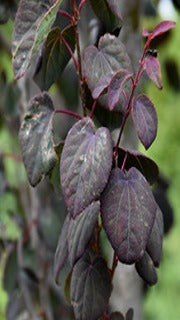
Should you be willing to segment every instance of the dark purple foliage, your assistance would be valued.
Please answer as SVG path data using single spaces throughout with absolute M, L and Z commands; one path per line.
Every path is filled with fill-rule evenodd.
M 130 169 L 131 167 L 135 167 L 143 174 L 146 179 L 151 185 L 156 182 L 157 179 L 159 175 L 159 170 L 157 164 L 151 159 L 145 155 L 135 150 L 125 150 L 121 148 L 119 148 L 118 151 L 118 164 L 119 168 L 121 168 L 125 157 L 127 153 L 127 157 L 125 167 L 126 170 Z
M 159 267 L 162 253 L 162 245 L 164 230 L 163 216 L 161 211 L 159 207 L 157 205 L 156 214 L 156 215 L 154 223 L 149 240 L 148 241 L 146 249 L 154 263 L 155 267 Z
M 144 29 L 143 36 L 147 38 L 138 65 L 131 66 L 131 61 L 122 40 L 124 28 L 121 13 L 122 2 L 118 0 L 63 1 L 59 0 L 19 0 L 16 17 L 12 45 L 13 64 L 15 79 L 22 77 L 31 65 L 30 73 L 35 75 L 33 79 L 41 90 L 48 90 L 54 83 L 63 100 L 56 99 L 56 110 L 47 92 L 43 92 L 32 99 L 27 106 L 24 102 L 31 91 L 31 83 L 26 78 L 23 85 L 25 91 L 16 101 L 16 105 L 22 105 L 25 111 L 19 133 L 22 156 L 29 181 L 33 187 L 39 185 L 34 193 L 29 187 L 22 192 L 23 204 L 27 201 L 28 205 L 27 215 L 23 211 L 20 224 L 24 226 L 24 221 L 28 215 L 26 228 L 18 242 L 13 243 L 13 253 L 5 271 L 4 287 L 13 300 L 15 290 L 21 294 L 20 308 L 28 310 L 32 318 L 36 317 L 37 308 L 30 308 L 35 305 L 32 296 L 36 294 L 35 303 L 45 318 L 62 317 L 67 319 L 86 320 L 108 319 L 113 320 L 133 320 L 133 310 L 129 309 L 124 316 L 120 311 L 109 313 L 109 300 L 111 293 L 114 273 L 119 259 L 122 263 L 134 264 L 139 275 L 151 286 L 157 282 L 156 267 L 159 267 L 162 252 L 163 228 L 163 215 L 156 202 L 150 187 L 157 179 L 159 172 L 156 162 L 135 150 L 129 150 L 122 139 L 128 119 L 132 116 L 134 126 L 140 140 L 147 150 L 157 136 L 157 115 L 154 105 L 145 94 L 139 94 L 136 98 L 136 91 L 140 92 L 139 83 L 144 71 L 160 90 L 162 87 L 161 72 L 156 50 L 149 49 L 152 40 L 174 27 L 176 23 L 169 21 L 164 21 L 158 24 L 151 33 Z M 81 43 L 79 23 L 83 14 L 87 25 L 91 26 L 88 11 L 97 18 L 98 32 L 82 53 Z M 103 256 L 101 237 L 103 227 L 114 251 L 112 266 L 108 268 Z M 70 312 L 67 316 L 59 307 L 59 292 L 53 284 L 52 274 L 52 258 L 57 243 L 54 264 L 54 277 L 62 295 L 73 308 L 74 316 Z M 30 248 L 34 235 L 37 236 L 38 250 L 32 259 L 27 260 L 32 262 L 37 257 L 36 269 L 24 263 L 26 250 Z M 0 192 L 2 196 L 8 189 L 3 166 L 0 161 L 0 175 L 3 181 L 0 185 Z M 23 273 L 35 282 L 36 289 L 29 290 L 22 276 Z M 12 274 L 8 265 L 14 265 L 17 270 L 16 275 L 11 279 Z M 2 91 L 6 88 L 6 76 L 3 74 Z M 73 126 L 69 120 L 72 116 L 78 121 Z M 63 72 L 70 60 L 75 64 Z M 0 21 L 5 22 L 9 17 L 8 11 Z M 54 297 L 58 302 L 57 310 L 54 309 Z M 11 311 L 12 320 L 22 315 L 18 312 L 14 317 Z M 85 5 L 93 10 L 82 10 Z M 60 203 L 54 197 L 50 197 L 51 193 L 57 196 Z M 9 238 L 1 242 L 10 244 Z M 64 105 L 63 109 L 58 109 L 58 105 Z M 61 115 L 66 114 L 67 122 Z M 7 7 L 3 3 L 2 10 Z M 49 304 L 44 303 L 44 297 Z M 26 307 L 23 302 L 28 302 Z
M 151 286 L 156 284 L 158 280 L 156 270 L 154 266 L 153 262 L 147 252 L 146 251 L 144 255 L 135 265 L 136 269 L 141 278 L 149 285 Z
M 61 164 L 60 162 L 61 172 L 60 171 L 61 178 L 61 182 L 66 204 L 70 214 L 74 218 L 84 210 L 90 204 L 99 197 L 107 183 L 112 164 L 112 141 L 108 128 L 101 128 L 95 131 L 95 126 L 90 118 L 84 118 L 76 123 L 70 130 L 66 139 L 61 158 Z
M 163 88 L 161 72 L 160 65 L 158 58 L 155 57 L 151 55 L 149 55 L 145 58 L 145 62 L 144 66 L 147 73 L 149 77 L 156 85 L 159 89 L 161 89 Z
M 81 320 L 95 320 L 106 311 L 108 304 L 109 299 L 111 292 L 111 281 L 108 269 L 105 261 L 102 257 L 95 255 L 94 251 L 87 250 L 82 257 L 78 261 L 75 266 L 72 273 L 71 288 L 71 302 L 73 306 L 76 319 Z
M 145 95 L 141 93 L 135 100 L 133 105 L 132 114 L 134 124 L 139 138 L 146 149 L 148 149 L 153 142 L 156 137 L 157 131 L 157 116 L 156 111 L 153 104 L 149 98 Z
M 147 182 L 144 177 L 136 168 L 132 167 L 128 172 L 123 172 L 118 168 L 113 169 L 110 176 L 108 184 L 103 193 L 101 199 L 101 209 L 103 226 L 106 232 L 111 244 L 115 251 L 120 261 L 124 263 L 131 264 L 141 259 L 144 254 L 147 243 L 151 232 L 155 217 L 156 209 L 156 204 Z
M 72 267 L 77 260 L 77 259 L 81 257 L 82 253 L 83 254 L 88 243 L 91 238 L 96 225 L 97 225 L 98 215 L 100 211 L 100 202 L 98 201 L 94 201 L 96 202 L 93 202 L 83 211 L 74 219 L 72 217 L 70 220 L 68 231 L 68 242 L 69 262 Z
M 123 88 L 125 84 L 130 78 L 132 75 L 127 71 L 122 69 L 115 74 L 111 80 L 111 81 L 108 87 L 108 106 L 110 110 L 113 110 L 116 105 L 119 101 L 121 95 L 123 95 Z

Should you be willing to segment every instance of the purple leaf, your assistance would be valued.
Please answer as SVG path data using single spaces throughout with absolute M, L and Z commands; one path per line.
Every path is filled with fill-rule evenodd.
M 100 80 L 96 85 L 92 93 L 92 95 L 93 99 L 97 99 L 109 85 L 112 78 L 112 75 L 108 75 L 104 77 L 100 79 Z
M 152 185 L 157 179 L 159 175 L 159 171 L 158 167 L 154 161 L 145 155 L 137 151 L 133 150 L 125 150 L 121 148 L 119 148 L 118 151 L 118 167 L 120 167 L 121 168 L 126 154 L 127 152 L 127 156 L 125 168 L 127 170 L 131 168 L 131 167 L 135 167 L 141 172 L 148 182 Z
M 131 264 L 142 258 L 151 232 L 155 217 L 156 209 L 156 203 L 148 184 L 144 177 L 137 169 L 133 167 L 129 171 L 125 173 L 118 168 L 113 169 L 110 176 L 109 181 L 101 197 L 101 209 L 103 226 L 106 232 L 111 244 L 115 251 L 120 261 L 127 264 Z
M 162 252 L 162 245 L 164 230 L 163 215 L 159 207 L 160 206 L 157 206 L 156 215 L 154 223 L 150 237 L 148 241 L 146 249 L 148 253 L 153 261 L 155 266 L 157 267 L 161 264 L 160 263 Z
M 148 37 L 149 35 L 149 33 L 147 29 L 145 28 L 144 27 L 142 34 L 143 37 Z
M 153 104 L 149 98 L 146 95 L 142 94 L 137 97 L 137 98 L 134 102 L 132 113 L 133 121 L 139 138 L 146 149 L 148 149 L 156 137 L 157 131 L 157 116 L 156 111 Z
M 123 69 L 131 71 L 131 65 L 129 57 L 126 52 L 125 48 L 121 41 L 116 37 L 109 34 L 105 34 L 99 41 L 98 48 L 92 45 L 85 49 L 83 62 L 84 66 L 84 74 L 89 88 L 92 93 L 103 78 L 108 77 L 113 77 L 113 75 L 121 69 Z M 103 94 L 99 99 L 100 103 L 107 108 L 108 108 L 107 94 Z M 123 111 L 123 106 L 124 98 L 121 106 L 121 103 L 116 106 L 117 111 Z M 128 91 L 132 88 L 128 88 Z
M 75 219 L 71 218 L 68 231 L 68 244 L 69 258 L 70 264 L 72 267 L 77 260 L 77 259 L 81 257 L 84 252 L 87 245 L 90 240 L 97 222 L 99 211 L 100 213 L 100 203 L 101 202 L 97 201 L 89 205 L 82 213 L 78 215 Z
M 162 81 L 161 70 L 159 60 L 155 57 L 151 55 L 149 55 L 145 58 L 145 62 L 144 66 L 149 77 L 156 85 L 159 89 L 162 89 L 163 87 Z
M 146 251 L 145 253 L 141 260 L 139 261 L 135 264 L 136 270 L 141 278 L 149 285 L 154 285 L 156 284 L 158 280 L 156 270 L 150 257 Z
M 81 320 L 95 320 L 99 318 L 106 310 L 108 305 L 109 298 L 111 293 L 111 282 L 109 272 L 105 261 L 101 257 L 97 256 L 91 251 L 87 250 L 82 257 L 78 261 L 74 267 L 72 274 L 71 287 L 71 302 L 73 306 L 76 319 Z
M 99 128 L 95 133 L 95 128 L 94 124 L 90 118 L 84 118 L 76 123 L 69 132 L 66 139 L 61 158 L 60 168 L 61 182 L 66 204 L 71 216 L 74 218 L 84 210 L 92 201 L 97 200 L 107 183 L 112 164 L 112 141 L 110 133 L 107 128 Z
M 68 231 L 70 220 L 69 214 L 66 218 L 62 228 L 60 236 L 58 242 L 55 255 L 54 266 L 54 276 L 56 280 L 60 271 L 61 271 L 68 257 Z
M 176 26 L 176 23 L 172 21 L 170 21 L 166 20 L 168 21 L 163 21 L 158 24 L 153 30 L 152 33 L 152 38 L 150 39 L 153 39 L 158 36 L 163 35 L 161 34 L 165 33 Z
M 119 102 L 120 96 L 122 93 L 123 87 L 126 82 L 131 78 L 132 74 L 131 74 L 126 70 L 124 70 L 122 69 L 115 74 L 111 80 L 111 81 L 108 88 L 108 106 L 110 110 L 113 110 L 117 103 Z

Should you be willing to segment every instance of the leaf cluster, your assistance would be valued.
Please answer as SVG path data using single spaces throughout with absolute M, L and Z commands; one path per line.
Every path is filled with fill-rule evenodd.
M 165 21 L 157 25 L 151 33 L 144 29 L 143 36 L 147 38 L 136 73 L 134 73 L 126 48 L 114 31 L 123 24 L 119 0 L 103 0 L 71 1 L 71 6 L 62 7 L 65 1 L 61 0 L 34 1 L 20 0 L 15 20 L 12 46 L 14 77 L 18 79 L 24 76 L 30 67 L 35 82 L 42 91 L 30 100 L 20 126 L 19 137 L 23 160 L 30 185 L 35 188 L 46 177 L 62 191 L 67 213 L 59 237 L 54 260 L 54 278 L 73 308 L 75 319 L 80 320 L 113 319 L 133 319 L 133 309 L 128 310 L 125 316 L 118 312 L 111 313 L 108 305 L 112 289 L 113 276 L 118 261 L 127 264 L 133 264 L 141 278 L 151 286 L 157 282 L 156 268 L 160 265 L 163 235 L 163 218 L 162 213 L 153 195 L 151 186 L 157 179 L 159 172 L 155 162 L 139 152 L 121 147 L 121 140 L 128 117 L 132 117 L 134 127 L 140 141 L 147 150 L 151 146 L 157 135 L 157 116 L 154 104 L 144 93 L 136 93 L 139 82 L 144 71 L 160 90 L 163 86 L 158 56 L 148 49 L 152 41 L 175 26 L 175 22 Z M 55 82 L 57 84 L 71 59 L 74 65 L 79 80 L 82 114 L 76 113 L 73 108 L 67 109 L 56 109 L 48 91 Z M 97 45 L 88 45 L 81 54 L 78 24 L 81 19 L 82 8 L 84 4 L 89 4 L 94 15 L 104 23 L 107 31 L 99 40 Z M 55 143 L 58 132 L 53 123 L 59 114 L 73 115 L 77 122 L 72 125 L 64 139 L 59 138 L 60 144 Z M 100 234 L 103 227 L 114 252 L 114 261 L 110 269 L 103 256 Z M 45 234 L 51 230 L 41 220 L 38 227 L 40 236 L 45 239 L 48 248 L 49 242 Z M 118 132 L 117 137 L 113 137 L 110 119 L 116 119 Z M 68 22 L 64 28 L 56 19 L 59 15 L 65 17 Z M 32 267 L 24 264 L 20 267 L 27 272 Z M 107 115 L 106 125 L 102 126 L 104 113 Z M 96 117 L 97 110 L 102 110 L 102 114 Z M 56 201 L 50 192 L 51 202 Z M 71 88 L 67 87 L 70 95 Z M 35 282 L 41 281 L 36 277 Z M 60 170 L 60 177 L 56 169 Z

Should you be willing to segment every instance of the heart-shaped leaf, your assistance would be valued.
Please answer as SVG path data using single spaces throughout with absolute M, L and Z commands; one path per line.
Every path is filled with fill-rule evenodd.
M 162 252 L 162 245 L 164 230 L 163 215 L 159 207 L 160 206 L 157 206 L 156 215 L 154 223 L 150 237 L 147 244 L 147 248 L 146 249 L 148 253 L 153 261 L 155 266 L 157 267 L 161 264 L 160 263 Z
M 94 12 L 96 15 L 103 23 L 106 27 L 106 30 L 110 32 L 114 30 L 121 25 L 121 16 L 120 11 L 117 0 L 90 0 L 90 3 Z
M 54 113 L 54 109 L 52 101 L 47 93 L 43 93 L 34 97 L 30 102 L 28 107 L 28 111 L 25 115 L 20 129 L 19 136 L 23 159 L 29 180 L 29 181 L 32 186 L 36 186 L 44 176 L 48 174 L 52 169 L 55 165 L 57 160 L 57 156 L 54 149 L 53 135 L 52 128 L 52 121 Z
M 97 222 L 99 211 L 100 213 L 100 203 L 101 202 L 97 201 L 89 205 L 82 213 L 78 215 L 75 219 L 71 218 L 68 231 L 68 245 L 69 257 L 70 265 L 73 266 L 77 259 L 82 256 L 89 241 L 90 240 Z
M 146 95 L 142 94 L 138 96 L 133 105 L 132 114 L 134 124 L 139 138 L 142 143 L 146 149 L 148 149 L 155 139 L 157 134 L 157 116 L 156 111 L 153 104 L 149 98 Z
M 103 226 L 106 232 L 111 244 L 115 251 L 120 261 L 127 264 L 131 264 L 141 259 L 144 254 L 147 243 L 151 232 L 155 217 L 156 209 L 156 203 L 148 184 L 144 177 L 136 168 L 132 167 L 129 171 L 125 173 L 118 168 L 113 169 L 110 176 L 109 181 L 101 197 L 101 209 Z
M 72 273 L 71 288 L 71 302 L 73 306 L 76 319 L 81 320 L 95 320 L 99 318 L 107 308 L 109 299 L 111 292 L 111 282 L 109 272 L 107 268 L 106 263 L 101 257 L 97 256 L 91 251 L 87 250 L 82 257 L 78 261 L 75 266 Z
M 61 271 L 68 257 L 68 232 L 70 220 L 70 218 L 68 214 L 64 222 L 61 232 L 58 242 L 55 255 L 54 264 L 54 276 L 56 280 L 60 271 Z
M 176 26 L 176 23 L 172 21 L 170 21 L 166 20 L 168 21 L 163 21 L 158 24 L 153 30 L 152 33 L 152 38 L 150 39 L 153 39 L 158 36 L 163 35 L 161 34 L 165 33 Z
M 125 84 L 130 78 L 132 75 L 126 70 L 124 70 L 122 69 L 115 74 L 111 80 L 111 81 L 108 87 L 108 106 L 110 110 L 113 110 L 114 108 L 117 104 L 119 101 L 121 93 L 122 95 L 123 88 Z
M 99 128 L 95 133 L 95 128 L 94 124 L 90 118 L 84 118 L 76 123 L 69 132 L 66 139 L 61 158 L 60 168 L 61 176 L 61 183 L 67 207 L 71 215 L 74 219 L 79 214 L 90 204 L 99 197 L 107 183 L 112 164 L 112 141 L 110 133 L 107 128 Z
M 135 266 L 137 271 L 140 276 L 147 284 L 151 286 L 156 284 L 158 280 L 156 270 L 152 261 L 150 257 L 146 251 L 145 253 L 141 260 L 136 263 Z
M 163 87 L 162 81 L 161 70 L 159 60 L 155 57 L 151 56 L 153 55 L 148 55 L 145 59 L 144 67 L 149 77 L 155 84 L 159 89 L 162 89 Z
M 35 81 L 42 90 L 48 90 L 51 85 L 60 78 L 62 72 L 71 58 L 71 56 L 64 43 L 62 40 L 62 36 L 66 41 L 73 52 L 75 48 L 75 32 L 72 26 L 67 28 L 62 31 L 57 27 L 51 30 L 48 36 L 42 53 L 41 62 L 40 68 L 35 72 L 34 79 Z
M 84 61 L 84 73 L 89 87 L 92 93 L 97 86 L 101 79 L 103 79 L 106 77 L 110 77 L 112 78 L 114 74 L 120 70 L 120 69 L 131 70 L 131 64 L 125 48 L 121 41 L 116 37 L 109 34 L 105 34 L 99 41 L 98 48 L 92 45 L 85 49 L 83 63 Z M 100 103 L 108 108 L 107 94 L 103 94 L 99 100 Z M 122 106 L 118 105 L 115 109 L 122 111 Z
M 127 153 L 126 165 L 125 163 L 125 169 L 128 170 L 132 167 L 136 167 L 143 175 L 146 179 L 151 185 L 156 181 L 159 175 L 159 170 L 157 164 L 151 159 L 145 155 L 135 150 L 125 150 L 121 148 L 119 148 L 118 153 L 118 164 L 119 168 L 121 168 L 123 164 L 124 159 Z
M 23 76 L 30 64 L 32 59 L 36 59 L 39 53 L 39 51 L 43 43 L 55 20 L 58 9 L 62 0 L 49 0 L 45 2 L 42 0 L 21 0 L 19 4 L 17 13 L 16 15 L 14 31 L 12 46 L 13 60 L 13 64 L 14 72 L 16 79 L 17 79 Z

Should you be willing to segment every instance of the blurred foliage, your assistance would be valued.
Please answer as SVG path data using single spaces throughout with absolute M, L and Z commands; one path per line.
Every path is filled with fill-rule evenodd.
M 168 192 L 169 199 L 174 211 L 175 218 L 175 222 L 171 231 L 164 239 L 163 254 L 163 260 L 158 274 L 159 276 L 159 281 L 157 285 L 148 291 L 144 306 L 145 314 L 145 320 L 160 320 L 169 319 L 178 320 L 180 315 L 179 293 L 180 291 L 180 275 L 179 271 L 180 259 L 179 251 L 180 233 L 180 214 L 179 210 L 180 206 L 180 199 L 179 195 L 180 185 L 180 165 L 179 161 L 180 157 L 180 149 L 179 145 L 180 137 L 180 90 L 173 90 L 173 88 L 168 81 L 164 66 L 167 59 L 172 59 L 176 64 L 178 73 L 180 77 L 180 67 L 179 50 L 176 48 L 180 48 L 180 19 L 178 19 L 177 26 L 174 31 L 169 44 L 169 41 L 158 48 L 159 55 L 162 68 L 162 73 L 164 86 L 164 90 L 158 91 L 153 84 L 149 84 L 146 88 L 147 93 L 155 104 L 157 108 L 159 123 L 157 139 L 155 141 L 153 145 L 147 153 L 158 164 L 161 169 L 161 172 L 167 177 L 170 184 Z

